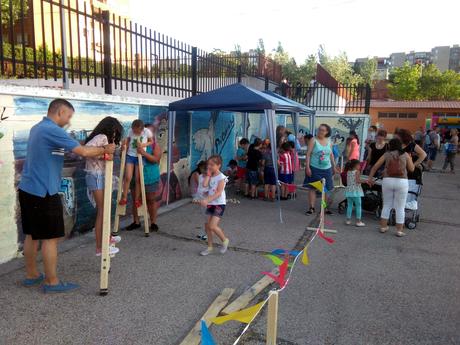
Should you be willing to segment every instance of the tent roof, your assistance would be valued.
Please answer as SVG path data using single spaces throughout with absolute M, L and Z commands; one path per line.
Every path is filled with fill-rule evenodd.
M 288 101 L 237 83 L 181 100 L 169 103 L 169 111 L 209 111 L 216 110 L 242 112 L 262 112 L 266 109 L 272 109 L 277 111 L 293 113 L 298 112 L 304 113 L 305 106 Z
M 303 110 L 298 112 L 309 115 L 314 115 L 316 111 L 313 109 L 303 104 L 292 100 L 288 98 L 278 94 L 272 91 L 262 91 L 266 94 L 270 95 L 270 96 L 278 98 L 291 104 L 294 106 L 298 107 L 298 108 Z

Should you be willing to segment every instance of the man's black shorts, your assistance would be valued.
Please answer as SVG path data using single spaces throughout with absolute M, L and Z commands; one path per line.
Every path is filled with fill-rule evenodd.
M 33 240 L 40 240 L 58 238 L 65 236 L 63 214 L 63 208 L 60 195 L 59 194 L 49 195 L 48 194 L 44 197 L 39 197 L 20 190 L 19 191 L 19 200 L 21 211 L 21 216 L 23 232 L 26 235 L 31 235 Z

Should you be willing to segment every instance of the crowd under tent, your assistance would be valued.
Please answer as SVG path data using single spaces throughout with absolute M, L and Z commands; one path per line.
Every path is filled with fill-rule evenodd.
M 292 117 L 296 134 L 297 130 L 299 116 L 306 116 L 310 118 L 310 126 L 314 125 L 315 110 L 276 94 L 256 90 L 238 83 L 234 84 L 188 98 L 170 103 L 168 115 L 168 156 L 167 177 L 169 186 L 171 172 L 172 150 L 174 139 L 175 120 L 177 111 L 217 111 L 236 112 L 243 113 L 244 117 L 244 122 L 247 124 L 247 117 L 249 113 L 259 114 L 264 117 L 269 139 L 272 143 L 276 143 L 276 114 L 290 114 Z M 277 154 L 276 149 L 272 149 L 272 155 L 273 161 L 277 162 Z M 278 196 L 278 202 L 280 214 L 280 222 L 282 222 L 282 213 Z M 276 179 L 278 179 L 278 173 L 276 168 L 275 171 Z M 244 129 L 246 132 L 248 126 L 244 124 Z

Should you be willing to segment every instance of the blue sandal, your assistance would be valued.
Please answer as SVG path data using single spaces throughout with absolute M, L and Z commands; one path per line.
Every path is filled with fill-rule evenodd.
M 66 283 L 61 281 L 56 285 L 43 285 L 43 292 L 46 293 L 63 293 L 68 292 L 72 290 L 74 290 L 80 287 L 78 284 L 70 283 Z
M 31 287 L 40 285 L 43 281 L 45 277 L 44 277 L 43 273 L 39 273 L 41 274 L 36 278 L 27 278 L 22 280 L 21 284 L 25 287 Z

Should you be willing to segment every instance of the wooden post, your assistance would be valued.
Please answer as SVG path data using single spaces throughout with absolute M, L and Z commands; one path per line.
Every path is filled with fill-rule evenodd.
M 267 326 L 266 345 L 276 345 L 277 339 L 277 329 L 278 307 L 278 291 L 270 291 L 269 296 L 268 305 Z
M 113 160 L 108 160 L 110 161 L 106 161 L 105 172 L 104 197 L 103 216 L 102 241 L 101 265 L 100 280 L 100 295 L 106 295 L 108 292 L 108 278 L 110 267 L 110 252 L 111 220 L 112 189 Z
M 119 225 L 120 217 L 126 214 L 126 205 L 119 205 L 119 202 L 122 196 L 123 186 L 124 175 L 126 160 L 127 149 L 121 151 L 120 173 L 119 176 L 119 184 L 117 194 L 117 203 L 114 223 L 113 232 L 114 234 L 118 233 L 119 229 Z
M 148 237 L 150 233 L 149 224 L 149 218 L 147 205 L 146 198 L 145 186 L 144 182 L 143 163 L 143 158 L 141 154 L 138 154 L 138 166 L 140 178 L 141 197 L 142 199 L 142 206 L 138 208 L 138 214 L 139 216 L 143 216 L 144 224 L 144 233 L 145 237 Z

